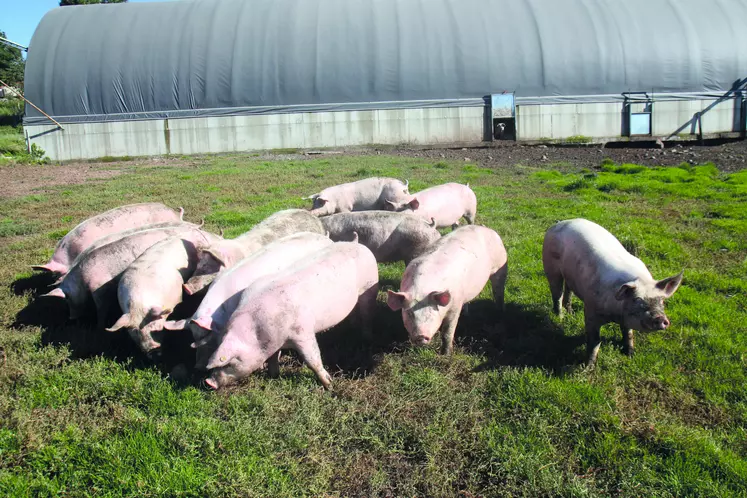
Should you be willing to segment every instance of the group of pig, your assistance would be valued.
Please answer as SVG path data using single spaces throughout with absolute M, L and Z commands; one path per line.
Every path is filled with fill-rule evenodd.
M 50 262 L 34 268 L 57 273 L 56 288 L 44 295 L 66 299 L 72 319 L 81 317 L 91 302 L 95 307 L 99 328 L 105 328 L 108 314 L 115 302 L 122 314 L 106 331 L 124 330 L 150 358 L 160 355 L 164 334 L 190 330 L 196 352 L 196 368 L 206 371 L 205 385 L 217 390 L 261 368 L 265 363 L 272 377 L 279 373 L 279 354 L 284 347 L 296 350 L 326 388 L 331 388 L 331 378 L 323 365 L 316 335 L 340 323 L 348 317 L 357 318 L 364 339 L 371 337 L 379 280 L 377 263 L 403 261 L 406 266 L 398 291 L 388 290 L 387 305 L 400 313 L 412 344 L 427 345 L 440 330 L 442 354 L 450 354 L 462 307 L 478 296 L 489 280 L 497 308 L 502 311 L 507 273 L 507 254 L 500 236 L 489 228 L 474 224 L 478 200 L 468 185 L 447 182 L 411 195 L 406 182 L 391 178 L 370 178 L 331 187 L 309 197 L 313 204 L 310 209 L 288 209 L 274 213 L 235 239 L 225 239 L 183 219 L 184 210 L 177 212 L 160 203 L 133 204 L 116 208 L 83 221 L 58 242 Z M 607 322 L 620 324 L 628 354 L 633 352 L 633 330 L 660 330 L 670 325 L 662 304 L 681 284 L 683 273 L 659 281 L 604 228 L 583 218 L 558 222 L 546 232 L 542 256 L 556 314 L 569 309 L 572 292 L 584 302 L 589 364 L 595 363 L 600 344 L 599 328 Z M 186 320 L 169 320 L 184 293 L 203 295 L 197 310 Z M 453 229 L 443 237 L 437 228 Z

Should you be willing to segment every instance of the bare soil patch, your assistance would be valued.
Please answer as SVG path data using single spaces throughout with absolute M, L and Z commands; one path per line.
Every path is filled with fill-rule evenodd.
M 163 166 L 168 167 L 182 166 L 188 163 L 184 160 L 173 158 L 140 158 L 132 161 L 98 162 L 76 162 L 56 164 L 34 165 L 23 165 L 17 164 L 0 167 L 0 198 L 13 198 L 33 194 L 49 192 L 51 187 L 82 184 L 90 181 L 112 178 L 139 167 Z
M 712 163 L 722 172 L 732 172 L 747 168 L 747 141 L 741 141 L 701 145 L 693 143 L 668 145 L 663 149 L 653 147 L 613 144 L 606 147 L 599 145 L 562 146 L 552 145 L 527 145 L 512 143 L 496 143 L 477 147 L 445 146 L 430 147 L 404 146 L 373 146 L 330 150 L 281 153 L 268 152 L 251 155 L 259 160 L 296 160 L 313 159 L 329 155 L 349 155 L 354 156 L 376 154 L 421 158 L 434 161 L 442 160 L 471 162 L 486 167 L 509 167 L 519 164 L 536 165 L 561 163 L 583 168 L 597 168 L 607 158 L 617 163 L 630 163 L 654 166 L 675 166 L 684 162 L 694 164 Z M 139 167 L 178 167 L 191 166 L 213 156 L 195 156 L 189 159 L 160 157 L 144 158 L 118 162 L 78 162 L 48 165 L 16 165 L 0 167 L 0 197 L 11 198 L 37 193 L 43 193 L 53 186 L 82 184 L 89 181 L 111 178 Z
M 632 144 L 610 144 L 606 147 L 599 145 L 560 146 L 550 145 L 526 145 L 513 143 L 503 144 L 499 143 L 481 147 L 465 148 L 460 147 L 428 148 L 396 147 L 391 149 L 383 148 L 379 149 L 381 153 L 407 157 L 421 157 L 433 160 L 456 160 L 476 163 L 487 166 L 511 166 L 516 164 L 537 165 L 559 163 L 567 163 L 578 167 L 592 168 L 598 166 L 606 157 L 617 163 L 629 163 L 653 166 L 675 166 L 685 162 L 696 164 L 713 163 L 720 171 L 727 172 L 738 171 L 747 168 L 747 140 L 726 143 L 701 145 L 693 143 L 669 144 L 663 149 L 641 145 L 636 147 Z

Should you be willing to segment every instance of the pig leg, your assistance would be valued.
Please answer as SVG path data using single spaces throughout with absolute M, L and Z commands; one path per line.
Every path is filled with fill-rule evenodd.
M 552 297 L 553 306 L 553 310 L 562 320 L 563 314 L 563 310 L 562 303 L 564 295 L 564 287 L 565 283 L 563 277 L 560 273 L 556 274 L 549 274 L 548 272 L 547 277 Z
M 378 295 L 378 283 L 375 283 L 361 295 L 358 300 L 358 312 L 360 317 L 363 336 L 368 340 L 372 340 L 372 329 L 373 317 L 375 312 L 377 295 Z
M 621 330 L 623 339 L 624 347 L 624 351 L 628 356 L 632 356 L 634 353 L 634 331 L 631 329 L 627 329 L 621 325 Z
M 562 298 L 562 306 L 568 314 L 573 314 L 571 301 L 572 293 L 568 285 L 567 281 L 565 281 L 564 284 Z
M 445 317 L 441 327 L 441 335 L 442 341 L 441 354 L 446 355 L 451 355 L 453 351 L 453 343 L 456 327 L 460 316 L 461 308 L 460 306 L 455 306 L 453 312 L 447 314 Z
M 507 278 L 507 273 L 508 265 L 506 263 L 493 274 L 489 278 L 492 289 L 494 301 L 498 310 L 502 312 L 504 308 L 505 286 Z
M 103 287 L 93 293 L 93 300 L 95 305 L 97 318 L 97 327 L 100 329 L 106 328 L 109 312 L 111 308 L 111 299 L 107 299 L 110 297 Z
M 280 371 L 279 363 L 280 353 L 280 349 L 270 356 L 267 360 L 268 369 L 268 373 L 271 378 L 275 378 L 279 377 Z
M 295 348 L 303 358 L 306 363 L 316 375 L 322 384 L 327 390 L 331 389 L 331 377 L 324 367 L 322 361 L 320 351 L 315 336 L 313 332 L 308 334 L 301 334 L 299 338 L 294 341 Z
M 603 323 L 592 310 L 585 308 L 584 312 L 585 318 L 585 327 L 587 338 L 587 353 L 588 357 L 587 361 L 587 365 L 591 367 L 595 365 L 600 347 L 601 342 L 600 333 L 600 329 Z
M 452 231 L 456 230 L 459 226 L 458 220 L 457 222 L 451 225 Z
M 475 213 L 471 211 L 467 211 L 464 215 L 464 217 L 466 220 L 468 224 L 473 225 L 475 222 Z

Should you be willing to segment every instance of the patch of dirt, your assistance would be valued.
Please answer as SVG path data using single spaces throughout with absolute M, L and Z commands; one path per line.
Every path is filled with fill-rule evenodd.
M 652 166 L 675 166 L 684 162 L 694 164 L 713 163 L 721 172 L 734 172 L 747 168 L 747 141 L 743 140 L 723 143 L 700 145 L 696 143 L 668 143 L 664 149 L 649 145 L 610 143 L 606 146 L 600 145 L 576 146 L 560 145 L 528 145 L 513 143 L 494 143 L 486 146 L 466 148 L 454 147 L 431 148 L 401 147 L 372 149 L 382 154 L 422 158 L 434 161 L 445 160 L 452 160 L 476 163 L 483 166 L 510 166 L 518 164 L 533 165 L 567 163 L 577 167 L 590 169 L 599 166 L 604 159 L 608 158 L 616 163 L 631 163 Z M 349 152 L 361 154 L 372 153 L 370 149 L 366 151 Z
M 251 155 L 251 159 L 268 160 L 296 160 L 313 159 L 327 156 L 384 154 L 396 156 L 420 158 L 435 162 L 442 160 L 474 163 L 484 167 L 509 167 L 517 164 L 536 165 L 565 163 L 576 167 L 592 169 L 599 166 L 604 159 L 608 158 L 616 163 L 631 163 L 652 166 L 675 166 L 684 162 L 694 164 L 713 163 L 721 172 L 731 172 L 747 169 L 747 140 L 700 144 L 694 143 L 667 143 L 664 150 L 654 145 L 613 143 L 606 145 L 583 145 L 579 146 L 557 145 L 528 145 L 509 142 L 497 142 L 486 145 L 467 147 L 453 146 L 373 146 L 279 154 L 270 152 Z M 0 198 L 12 198 L 37 193 L 47 192 L 50 187 L 80 184 L 90 181 L 111 178 L 128 172 L 137 167 L 177 167 L 192 166 L 212 156 L 199 155 L 189 159 L 160 157 L 108 163 L 81 162 L 52 165 L 17 165 L 0 167 Z
M 0 198 L 15 198 L 32 194 L 42 194 L 50 191 L 52 187 L 64 185 L 76 185 L 85 183 L 92 180 L 99 180 L 112 178 L 128 172 L 137 167 L 148 167 L 152 166 L 167 167 L 178 167 L 187 164 L 185 160 L 168 158 L 148 158 L 129 161 L 103 162 L 77 162 L 57 164 L 35 165 L 11 165 L 0 167 Z

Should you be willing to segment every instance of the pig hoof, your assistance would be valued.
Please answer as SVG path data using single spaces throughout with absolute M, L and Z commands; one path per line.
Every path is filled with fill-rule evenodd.
M 328 372 L 324 372 L 322 380 L 322 383 L 326 391 L 332 390 L 332 379 Z

